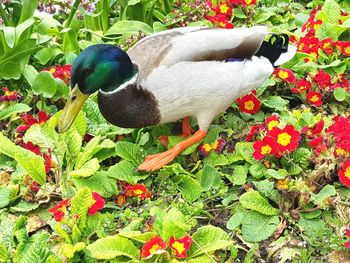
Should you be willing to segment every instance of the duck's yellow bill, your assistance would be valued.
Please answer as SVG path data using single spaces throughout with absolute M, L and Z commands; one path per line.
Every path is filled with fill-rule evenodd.
M 79 112 L 83 106 L 89 95 L 81 92 L 80 91 L 76 85 L 72 90 L 69 96 L 69 98 L 62 112 L 58 121 L 57 131 L 60 133 L 64 132 L 69 129 L 70 125 L 71 126 Z

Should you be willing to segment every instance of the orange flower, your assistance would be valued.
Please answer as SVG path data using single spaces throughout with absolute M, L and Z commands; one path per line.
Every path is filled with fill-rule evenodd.
M 269 131 L 273 130 L 272 129 L 280 124 L 280 120 L 276 115 L 272 115 L 270 116 L 265 119 L 265 123 L 268 130 Z
M 254 142 L 253 146 L 254 150 L 253 156 L 256 160 L 260 160 L 264 158 L 266 156 L 271 154 L 275 154 L 279 148 L 279 147 L 274 138 L 266 136 L 261 140 Z
M 301 93 L 310 89 L 311 87 L 311 82 L 305 79 L 300 79 L 297 84 L 297 87 L 295 88 L 291 88 L 292 92 L 297 93 Z
M 338 172 L 339 180 L 346 186 L 350 188 L 350 159 L 347 159 L 343 164 L 341 168 Z
M 274 127 L 270 133 L 270 135 L 274 138 L 277 143 L 279 147 L 278 151 L 279 155 L 287 151 L 291 152 L 295 150 L 298 146 L 299 145 L 300 135 L 299 131 L 295 130 L 293 125 L 285 125 L 287 126 L 283 129 L 277 128 L 279 127 Z
M 322 94 L 318 92 L 311 91 L 307 93 L 306 97 L 309 104 L 313 106 L 318 107 L 322 105 L 323 104 L 322 95 Z
M 150 259 L 153 255 L 157 254 L 161 254 L 166 252 L 166 248 L 167 246 L 166 242 L 163 242 L 161 238 L 159 236 L 155 236 L 157 237 L 154 237 L 144 244 L 142 248 L 141 249 L 141 257 L 146 259 Z
M 187 256 L 187 252 L 190 248 L 192 243 L 192 238 L 188 236 L 186 236 L 181 239 L 175 239 L 173 235 L 172 237 L 171 235 L 169 243 L 170 248 L 174 251 L 177 258 L 186 258 Z
M 256 97 L 256 91 L 254 91 L 244 96 L 237 99 L 237 102 L 239 106 L 239 110 L 242 112 L 243 112 L 251 114 L 255 114 L 260 111 L 261 104 L 260 100 Z
M 288 69 L 276 68 L 274 72 L 273 71 L 274 76 L 289 83 L 294 83 L 296 80 L 294 73 L 290 70 Z

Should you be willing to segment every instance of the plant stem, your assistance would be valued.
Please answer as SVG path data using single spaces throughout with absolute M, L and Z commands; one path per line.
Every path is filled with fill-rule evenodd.
M 5 26 L 10 26 L 11 24 L 8 18 L 7 17 L 6 13 L 2 6 L 2 4 L 0 4 L 0 14 Z
M 80 0 L 75 0 L 70 13 L 68 19 L 67 19 L 65 27 L 69 27 L 76 12 L 80 3 Z

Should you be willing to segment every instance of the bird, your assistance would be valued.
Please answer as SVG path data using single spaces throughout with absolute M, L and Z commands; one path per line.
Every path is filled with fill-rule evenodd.
M 275 67 L 292 59 L 297 49 L 289 43 L 287 34 L 271 34 L 266 26 L 254 26 L 249 28 L 222 29 L 203 27 L 188 27 L 172 29 L 149 35 L 138 42 L 126 52 L 113 44 L 95 44 L 88 47 L 77 56 L 72 65 L 70 85 L 71 89 L 68 100 L 60 116 L 56 127 L 58 132 L 65 132 L 71 125 L 87 99 L 93 93 L 98 92 L 98 103 L 100 111 L 108 122 L 119 127 L 138 128 L 174 122 L 182 119 L 184 141 L 163 152 L 147 156 L 138 167 L 138 171 L 153 172 L 172 162 L 174 158 L 190 146 L 199 142 L 206 136 L 209 126 L 215 117 L 226 110 L 238 98 L 250 92 L 261 85 L 273 72 Z M 189 121 L 189 117 L 196 118 L 199 129 L 194 132 Z

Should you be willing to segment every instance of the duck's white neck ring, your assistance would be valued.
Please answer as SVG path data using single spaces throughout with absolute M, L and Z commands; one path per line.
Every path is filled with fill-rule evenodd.
M 98 91 L 101 93 L 108 96 L 109 95 L 115 94 L 116 93 L 124 89 L 128 86 L 132 84 L 135 84 L 136 80 L 137 82 L 138 73 L 135 73 L 130 79 L 122 84 L 118 87 L 117 87 L 113 90 L 108 92 L 104 91 L 101 89 Z

